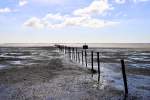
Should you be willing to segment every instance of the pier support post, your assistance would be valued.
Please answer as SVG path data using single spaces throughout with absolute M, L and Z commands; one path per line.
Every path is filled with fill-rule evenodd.
M 91 51 L 91 68 L 92 66 L 91 70 L 93 73 L 93 51 Z
M 122 72 L 124 84 L 125 96 L 129 95 L 128 94 L 128 88 L 126 75 L 125 68 L 124 60 L 123 59 L 121 60 Z
M 73 46 L 73 56 L 74 54 L 73 58 L 75 62 L 75 48 Z
M 98 69 L 98 73 L 100 76 L 100 61 L 99 56 L 99 52 L 97 52 L 97 59 Z
M 66 55 L 67 48 L 65 45 L 64 48 L 65 53 Z
M 71 49 L 72 48 L 68 47 L 69 58 L 71 59 Z
M 78 51 L 76 47 L 76 63 L 78 59 L 78 52 L 77 54 Z
M 73 48 L 71 46 L 71 58 L 73 61 Z
M 73 61 L 75 57 L 74 52 L 74 48 L 72 48 L 72 59 Z
M 82 66 L 84 64 L 83 55 L 83 50 L 82 53 Z
M 78 61 L 80 64 L 80 52 L 78 52 Z
M 87 68 L 87 53 L 85 48 L 85 62 Z

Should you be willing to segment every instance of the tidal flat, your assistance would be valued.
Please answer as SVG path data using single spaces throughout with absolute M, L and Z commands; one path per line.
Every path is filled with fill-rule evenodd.
M 150 51 L 144 51 L 136 50 L 138 51 L 127 49 L 94 49 L 102 51 L 101 58 L 101 73 L 100 78 L 97 73 L 91 73 L 90 68 L 91 68 L 90 64 L 90 60 L 88 60 L 88 66 L 87 68 L 83 65 L 81 63 L 77 63 L 69 59 L 69 57 L 62 52 L 60 52 L 54 47 L 1 47 L 0 50 L 0 99 L 3 100 L 125 100 L 124 93 L 124 88 L 121 70 L 120 64 L 116 58 L 118 58 L 122 54 L 127 61 L 126 68 L 128 84 L 129 94 L 126 100 L 149 100 L 150 94 L 150 61 L 149 63 L 150 57 Z M 94 64 L 95 71 L 97 68 L 96 61 Z

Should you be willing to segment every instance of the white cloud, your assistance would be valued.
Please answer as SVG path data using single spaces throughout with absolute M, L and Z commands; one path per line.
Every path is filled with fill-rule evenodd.
M 71 23 L 67 21 L 67 24 L 71 24 L 77 26 L 87 27 L 92 28 L 101 28 L 106 26 L 110 26 L 111 25 L 116 24 L 116 22 L 107 21 L 93 18 L 74 18 L 74 20 L 69 20 L 73 23 Z
M 11 9 L 6 7 L 7 8 L 0 8 L 0 13 L 8 13 L 13 11 Z
M 60 5 L 66 3 L 67 1 L 71 1 L 69 0 L 31 0 L 35 3 L 46 4 L 59 4 Z
M 131 2 L 136 3 L 145 2 L 150 1 L 150 0 L 116 0 L 114 1 L 118 4 L 123 4 L 127 2 Z
M 123 4 L 127 1 L 125 0 L 115 0 L 116 3 L 121 4 Z
M 35 17 L 33 17 L 31 18 L 24 23 L 25 27 L 26 26 L 37 28 L 43 28 L 44 27 L 44 23 L 39 19 Z
M 150 1 L 150 0 L 133 0 L 134 3 L 143 2 L 145 2 Z
M 71 18 L 67 18 L 64 22 L 63 21 L 64 25 L 69 26 L 78 26 L 92 28 L 100 28 L 111 25 L 115 24 L 115 21 L 114 23 L 110 21 L 107 21 L 93 18 L 89 17 L 69 17 Z
M 55 14 L 50 14 L 50 13 L 46 15 L 43 19 L 44 20 L 50 20 L 48 19 L 52 20 L 50 19 L 59 20 L 64 20 L 66 16 L 61 16 L 59 13 Z
M 45 28 L 43 27 L 52 28 L 63 28 L 69 26 L 77 26 L 81 27 L 96 28 L 101 28 L 107 26 L 109 26 L 114 25 L 119 23 L 117 22 L 109 21 L 97 19 L 89 17 L 85 17 L 81 16 L 80 17 L 72 16 L 63 16 L 56 14 L 49 14 L 47 15 L 43 18 L 39 19 L 34 17 L 28 20 L 24 23 L 25 26 L 39 28 Z M 49 17 L 47 16 L 50 15 Z M 55 17 L 56 16 L 58 17 Z
M 118 22 L 115 22 L 101 19 L 93 18 L 92 15 L 93 14 L 103 15 L 107 10 L 111 10 L 113 8 L 108 4 L 107 0 L 95 0 L 90 4 L 91 5 L 82 9 L 78 9 L 74 11 L 73 11 L 72 15 L 62 15 L 58 13 L 56 14 L 52 14 L 50 13 L 45 16 L 42 18 L 37 18 L 35 17 L 31 18 L 24 23 L 25 26 L 39 28 L 45 28 L 43 27 L 52 28 L 63 28 L 69 26 L 87 27 L 90 28 L 100 28 L 108 26 L 112 26 L 113 25 L 118 24 Z
M 27 4 L 29 2 L 26 0 L 20 0 L 19 2 L 19 6 L 23 6 Z
M 98 14 L 96 13 L 101 14 L 105 12 L 105 11 L 110 10 L 113 8 L 109 5 L 107 0 L 94 0 L 89 6 L 84 8 L 75 10 L 73 13 L 74 15 L 81 16 L 89 16 L 95 13 Z

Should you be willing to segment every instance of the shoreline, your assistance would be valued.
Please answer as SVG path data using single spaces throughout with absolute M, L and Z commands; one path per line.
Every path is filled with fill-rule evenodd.
M 89 45 L 90 48 L 105 48 L 103 49 L 107 48 L 126 49 L 124 48 L 131 49 L 143 49 L 143 50 L 145 49 L 150 50 L 150 43 L 87 43 L 85 44 Z M 55 46 L 53 45 L 57 44 L 73 47 L 81 47 L 86 43 L 2 43 L 1 42 L 0 47 L 44 47 Z

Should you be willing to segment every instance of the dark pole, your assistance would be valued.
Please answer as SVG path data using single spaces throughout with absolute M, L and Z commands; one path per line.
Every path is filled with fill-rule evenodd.
M 64 55 L 64 50 L 65 50 L 64 46 L 62 46 L 63 52 Z
M 60 50 L 62 53 L 62 46 L 60 46 Z
M 78 52 L 78 61 L 80 64 L 80 52 Z
M 65 45 L 64 47 L 65 55 L 66 53 L 67 47 Z
M 62 52 L 60 50 L 60 46 L 57 48 L 59 48 L 59 52 Z
M 93 73 L 93 51 L 91 51 L 91 64 L 92 68 L 91 70 Z
M 71 58 L 71 48 L 69 46 L 68 49 L 70 60 Z
M 124 60 L 122 58 L 121 62 L 122 68 L 122 72 L 124 84 L 125 94 L 126 97 L 128 94 L 128 88 L 126 75 L 125 68 Z
M 74 48 L 72 48 L 72 58 L 74 61 Z
M 73 61 L 73 48 L 71 46 L 71 58 Z
M 63 52 L 63 46 L 61 46 L 61 52 Z
M 69 48 L 70 54 L 69 52 L 70 56 L 70 60 L 71 58 L 71 47 L 69 47 L 70 49 Z
M 66 50 L 64 45 L 64 54 L 66 54 Z
M 83 50 L 82 52 L 82 66 L 83 64 Z
M 77 48 L 76 47 L 76 60 L 77 62 L 78 55 L 77 51 L 78 52 Z
M 58 50 L 60 53 L 60 47 L 58 45 Z
M 99 56 L 99 52 L 97 52 L 97 59 L 98 69 L 98 73 L 100 76 L 100 61 Z
M 98 76 L 98 85 L 100 81 L 100 73 Z
M 87 68 L 87 53 L 85 48 L 85 62 Z
M 73 48 L 73 49 L 74 61 L 75 59 L 75 48 Z

